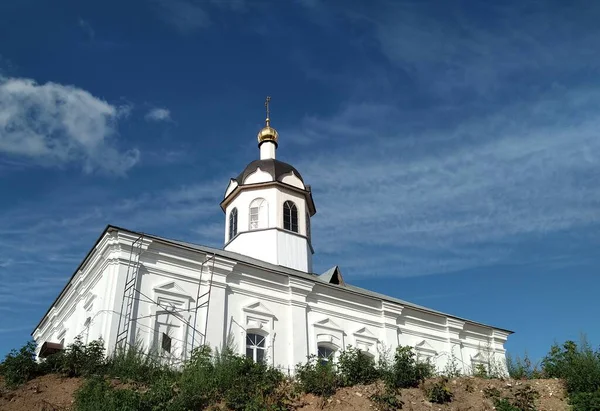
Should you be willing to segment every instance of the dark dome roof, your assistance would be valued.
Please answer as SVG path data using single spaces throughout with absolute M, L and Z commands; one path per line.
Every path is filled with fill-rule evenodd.
M 273 177 L 274 181 L 278 181 L 281 176 L 288 174 L 292 172 L 305 184 L 300 174 L 293 166 L 275 159 L 265 159 L 263 160 L 257 160 L 253 161 L 246 167 L 242 173 L 237 176 L 235 180 L 237 181 L 239 185 L 242 185 L 245 179 L 259 168 L 263 171 L 269 173 Z

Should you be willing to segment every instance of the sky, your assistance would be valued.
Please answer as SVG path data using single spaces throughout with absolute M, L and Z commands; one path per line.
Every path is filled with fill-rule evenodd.
M 223 247 L 225 219 L 219 205 L 229 180 L 259 155 L 255 134 L 264 125 L 264 97 L 271 96 L 271 118 L 280 135 L 278 159 L 293 164 L 312 187 L 317 213 L 311 222 L 317 274 L 339 264 L 346 282 L 449 313 L 515 331 L 506 344 L 508 353 L 541 359 L 553 343 L 586 336 L 593 345 L 599 346 L 600 214 L 600 3 L 592 1 L 482 1 L 224 0 L 41 1 L 21 0 L 0 2 L 0 356 L 25 343 L 34 328 L 107 224 L 210 246 Z

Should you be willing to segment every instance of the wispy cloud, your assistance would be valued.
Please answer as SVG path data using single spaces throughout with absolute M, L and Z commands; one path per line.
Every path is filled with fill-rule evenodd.
M 47 167 L 75 163 L 81 164 L 86 173 L 98 170 L 111 173 L 123 174 L 139 161 L 139 153 L 138 149 L 121 150 L 117 147 L 116 140 L 117 133 L 116 124 L 120 113 L 118 108 L 94 96 L 85 90 L 55 83 L 48 83 L 41 85 L 30 79 L 0 77 L 0 153 L 16 157 L 27 158 Z
M 182 34 L 190 34 L 198 30 L 211 26 L 212 22 L 209 14 L 211 10 L 218 9 L 222 9 L 228 11 L 241 12 L 246 9 L 246 4 L 244 0 L 211 0 L 207 1 L 199 0 L 153 0 L 153 3 L 161 19 Z
M 171 115 L 170 110 L 169 110 L 165 108 L 154 108 L 150 110 L 149 110 L 145 116 L 146 121 L 156 121 L 154 122 L 163 121 L 170 121 L 171 119 Z
M 188 34 L 202 28 L 210 26 L 211 22 L 208 14 L 201 5 L 189 0 L 155 0 L 154 2 L 163 20 L 170 25 L 183 34 Z
M 95 38 L 95 32 L 90 23 L 87 21 L 79 17 L 78 21 L 78 25 L 88 38 L 92 42 Z
M 334 143 L 334 147 L 295 164 L 312 185 L 319 212 L 313 222 L 316 249 L 347 264 L 349 254 L 362 253 L 353 266 L 376 274 L 411 275 L 462 269 L 509 261 L 516 250 L 516 244 L 532 236 L 543 236 L 563 230 L 589 227 L 600 223 L 600 191 L 593 182 L 600 178 L 600 141 L 597 137 L 600 119 L 594 108 L 600 104 L 600 93 L 584 90 L 556 92 L 533 104 L 525 103 L 511 105 L 492 115 L 467 121 L 452 129 L 440 130 L 432 128 L 404 135 L 401 123 L 391 130 L 384 109 L 379 117 L 367 107 L 353 107 L 329 119 L 310 119 L 305 128 L 317 123 L 321 138 Z M 346 115 L 360 109 L 371 117 L 371 129 L 356 127 L 357 116 Z M 391 266 L 403 265 L 401 272 L 389 272 Z M 376 259 L 366 257 L 376 252 Z

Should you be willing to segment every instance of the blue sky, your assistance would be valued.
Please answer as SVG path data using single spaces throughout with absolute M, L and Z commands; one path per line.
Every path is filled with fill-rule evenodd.
M 507 1 L 492 5 L 477 1 L 332 1 L 177 0 L 57 2 L 22 0 L 0 2 L 0 356 L 23 343 L 107 223 L 211 246 L 222 246 L 224 217 L 218 205 L 229 179 L 258 157 L 255 135 L 263 124 L 265 95 L 272 95 L 272 121 L 281 134 L 278 158 L 296 165 L 313 189 L 318 212 L 312 221 L 316 272 L 339 264 L 347 282 L 464 317 L 516 331 L 507 344 L 509 352 L 541 358 L 555 340 L 576 339 L 584 331 L 595 346 L 599 344 L 597 291 L 600 286 L 600 54 L 600 3 L 588 1 Z

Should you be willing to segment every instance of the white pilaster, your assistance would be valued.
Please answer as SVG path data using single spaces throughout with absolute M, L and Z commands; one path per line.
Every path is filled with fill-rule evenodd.
M 384 333 L 383 340 L 386 348 L 391 350 L 391 354 L 395 351 L 399 344 L 399 340 L 398 336 L 399 332 L 399 319 L 403 310 L 403 306 L 382 301 L 382 320 L 384 328 Z
M 288 327 L 289 336 L 288 341 L 289 364 L 294 367 L 299 363 L 305 363 L 309 354 L 308 349 L 309 345 L 308 334 L 308 324 L 307 313 L 308 309 L 307 298 L 315 283 L 300 279 L 291 277 L 289 279 L 289 296 L 290 300 L 289 304 L 290 320 Z

